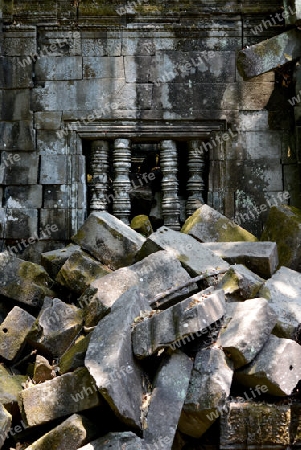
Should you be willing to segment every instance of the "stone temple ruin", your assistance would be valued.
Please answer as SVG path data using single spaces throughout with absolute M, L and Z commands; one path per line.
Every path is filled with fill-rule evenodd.
M 165 0 L 110 1 L 96 0 L 0 0 L 0 99 L 0 197 L 0 450 L 31 450 L 288 450 L 301 448 L 301 190 L 300 186 L 301 54 L 301 0 Z

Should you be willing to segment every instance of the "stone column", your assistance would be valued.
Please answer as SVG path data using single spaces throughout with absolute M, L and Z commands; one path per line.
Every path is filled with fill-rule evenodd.
M 205 184 L 203 179 L 203 175 L 205 168 L 205 150 L 202 148 L 201 141 L 195 140 L 189 142 L 188 167 L 189 178 L 187 184 L 187 188 L 188 198 L 186 202 L 186 218 L 193 214 L 195 210 L 199 208 L 204 202 L 203 197 L 203 193 L 205 189 Z
M 115 172 L 113 184 L 114 193 L 113 214 L 125 223 L 129 225 L 129 219 L 131 211 L 131 204 L 129 192 L 131 188 L 131 184 L 129 176 L 131 165 L 131 157 L 130 140 L 126 139 L 116 139 L 114 143 L 113 162 L 114 172 Z
M 90 210 L 91 212 L 96 211 L 102 211 L 107 209 L 107 199 L 108 177 L 108 141 L 98 140 L 93 142 L 92 141 L 91 152 L 91 172 L 92 178 L 90 182 L 91 189 Z
M 162 203 L 162 210 L 164 221 L 164 225 L 178 231 L 180 230 L 180 224 L 179 220 L 180 210 L 180 203 L 178 197 L 177 161 L 177 152 L 176 143 L 171 140 L 165 140 L 161 142 L 161 147 L 160 160 L 163 177 L 161 185 L 162 185 L 163 198 Z

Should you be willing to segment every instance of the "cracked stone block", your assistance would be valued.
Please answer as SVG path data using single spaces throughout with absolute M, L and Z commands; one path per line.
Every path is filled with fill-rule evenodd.
M 79 230 L 72 238 L 73 241 L 95 257 L 99 261 L 107 265 L 114 270 L 132 264 L 138 251 L 139 251 L 145 240 L 145 238 L 118 219 L 105 211 L 92 213 Z
M 0 448 L 2 448 L 10 430 L 12 422 L 12 417 L 4 407 L 1 403 L 0 405 Z
M 78 334 L 82 327 L 83 321 L 83 311 L 75 306 L 67 304 L 56 298 L 45 298 L 43 306 L 30 334 L 28 341 L 33 347 L 44 350 L 47 353 L 55 357 L 60 357 L 72 343 L 75 338 Z
M 166 347 L 175 348 L 177 343 L 186 343 L 186 339 L 196 333 L 203 333 L 212 324 L 219 320 L 224 316 L 226 309 L 224 292 L 221 290 L 209 294 L 202 292 L 194 295 L 171 307 L 166 310 L 153 313 L 138 320 L 133 330 L 132 335 L 133 351 L 136 357 L 142 359 L 152 355 L 161 349 Z
M 218 289 L 223 289 L 226 297 L 226 301 L 240 301 L 255 298 L 263 284 L 266 281 L 241 264 L 235 264 L 235 265 L 231 265 L 229 269 L 217 286 Z
M 273 241 L 277 243 L 279 258 L 279 266 L 286 266 L 294 270 L 301 271 L 301 210 L 297 208 L 285 205 L 275 206 L 271 207 L 269 213 L 261 238 L 262 241 Z
M 217 345 L 222 347 L 226 354 L 233 362 L 235 369 L 239 368 L 251 362 L 260 351 L 267 341 L 276 322 L 276 315 L 265 298 L 255 298 L 239 303 L 232 303 L 227 305 L 227 315 L 228 323 L 222 328 L 217 341 Z
M 139 252 L 136 259 L 140 259 L 153 253 L 159 250 L 163 250 L 167 251 L 180 261 L 184 268 L 189 272 L 191 276 L 196 276 L 203 273 L 212 271 L 227 270 L 229 267 L 228 263 L 224 261 L 219 257 L 209 250 L 205 249 L 200 243 L 190 236 L 173 230 L 167 227 L 163 226 L 149 236 Z
M 259 295 L 267 299 L 271 308 L 272 308 L 276 315 L 276 324 L 272 333 L 281 338 L 295 339 L 301 322 L 301 274 L 286 267 L 282 266 L 270 279 L 265 282 L 264 286 L 260 290 Z
M 76 251 L 80 250 L 80 246 L 71 244 L 64 248 L 54 250 L 41 254 L 41 264 L 53 279 L 55 279 L 57 275 L 61 268 L 70 256 Z
M 102 437 L 97 439 L 86 445 L 77 450 L 112 450 L 110 449 L 119 450 L 146 450 L 141 439 L 131 432 L 125 432 L 121 433 L 110 433 Z
M 88 288 L 91 282 L 112 272 L 111 270 L 91 257 L 85 252 L 79 249 L 71 255 L 61 268 L 56 277 L 56 281 L 68 289 L 74 292 L 79 296 Z
M 37 355 L 36 360 L 34 366 L 33 381 L 36 383 L 41 383 L 47 380 L 49 380 L 53 379 L 54 375 L 53 374 L 53 366 L 50 365 L 48 360 L 42 356 L 41 355 Z
M 291 410 L 289 405 L 275 405 L 251 402 L 237 403 L 239 402 L 231 402 L 228 407 L 228 411 L 221 415 L 220 428 L 220 449 L 224 450 L 232 448 L 255 448 L 282 448 L 288 446 L 290 442 Z
M 147 445 L 156 447 L 162 445 L 163 440 L 165 450 L 170 450 L 172 446 L 177 429 L 179 419 L 186 395 L 193 365 L 192 361 L 188 356 L 181 352 L 177 351 L 164 360 L 158 370 L 153 384 L 153 388 L 145 424 L 143 436 L 144 440 Z
M 0 294 L 9 299 L 15 300 L 33 307 L 39 307 L 43 302 L 45 296 L 54 296 L 54 293 L 51 289 L 53 281 L 49 276 L 42 266 L 26 261 L 24 261 L 14 256 L 11 256 L 7 251 L 0 254 Z
M 0 326 L 0 355 L 8 361 L 12 361 L 20 352 L 25 344 L 26 340 L 33 325 L 35 321 L 35 317 L 31 315 L 24 310 L 17 306 L 15 306 L 9 313 L 5 319 Z
M 84 362 L 86 353 L 91 337 L 91 332 L 86 336 L 80 336 L 77 340 L 61 357 L 59 361 L 59 366 L 61 374 L 75 370 L 76 368 L 84 366 Z
M 136 428 L 141 428 L 140 417 L 140 409 L 142 405 L 142 399 L 145 392 L 144 385 L 144 375 L 132 352 L 131 337 L 131 325 L 136 317 L 139 316 L 141 310 L 150 310 L 148 303 L 144 297 L 135 286 L 122 295 L 114 304 L 110 313 L 100 321 L 92 333 L 85 360 L 85 365 L 94 379 L 100 392 L 118 417 L 127 424 Z
M 204 243 L 203 245 L 231 264 L 242 264 L 261 277 L 265 279 L 271 277 L 278 267 L 278 257 L 277 246 L 275 242 L 225 242 L 217 243 L 214 242 L 210 243 Z
M 91 423 L 88 419 L 78 414 L 74 414 L 67 419 L 55 428 L 27 447 L 27 450 L 49 450 L 50 448 L 53 450 L 74 450 L 85 444 L 95 437 L 97 434 L 96 426 Z
M 276 396 L 284 396 L 291 395 L 298 382 L 301 378 L 301 346 L 294 341 L 289 339 L 284 339 L 271 335 L 269 339 L 262 349 L 249 365 L 235 372 L 235 380 L 245 386 L 252 388 L 259 384 L 268 386 L 268 394 Z
M 91 285 L 79 300 L 79 306 L 85 307 L 85 320 L 86 326 L 91 326 L 96 325 L 101 318 L 108 314 L 112 306 L 121 295 L 135 285 L 150 303 L 155 296 L 171 288 L 181 285 L 191 278 L 177 259 L 165 251 L 159 251 L 128 267 L 122 268 L 91 283 Z
M 190 235 L 201 242 L 223 242 L 246 241 L 257 241 L 257 238 L 246 230 L 241 227 L 206 204 L 205 204 L 196 210 L 194 214 L 187 219 L 181 231 L 182 232 Z
M 187 394 L 179 423 L 179 428 L 181 432 L 190 436 L 197 438 L 201 437 L 204 433 L 214 422 L 218 418 L 227 398 L 230 394 L 230 389 L 233 376 L 233 367 L 231 361 L 228 360 L 222 350 L 216 347 L 210 347 L 199 351 L 196 356 Z
M 34 385 L 22 391 L 20 397 L 22 404 L 24 417 L 29 427 L 46 423 L 55 419 L 88 409 L 92 408 L 101 404 L 101 400 L 95 387 L 93 379 L 86 368 L 81 368 L 72 373 L 68 373 L 45 382 L 41 384 Z
M 0 365 L 0 404 L 3 405 L 12 415 L 15 410 L 16 405 L 17 407 L 18 398 L 20 393 L 23 389 L 22 384 L 27 380 L 27 376 L 19 375 L 11 375 L 8 369 L 7 369 L 2 365 Z

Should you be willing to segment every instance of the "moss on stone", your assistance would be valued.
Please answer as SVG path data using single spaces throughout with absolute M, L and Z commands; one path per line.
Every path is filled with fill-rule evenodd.
M 144 215 L 138 215 L 133 218 L 130 225 L 132 229 L 133 229 L 143 235 L 143 236 L 147 237 L 152 234 L 153 230 L 149 219 L 148 216 Z

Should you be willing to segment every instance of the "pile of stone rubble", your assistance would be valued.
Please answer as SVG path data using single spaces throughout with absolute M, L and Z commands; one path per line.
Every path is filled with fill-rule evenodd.
M 0 358 L 0 449 L 71 450 L 221 449 L 266 445 L 274 449 L 301 444 L 301 409 L 298 386 L 301 375 L 301 348 L 299 344 L 301 315 L 301 274 L 293 269 L 298 263 L 298 253 L 293 246 L 286 251 L 288 234 L 297 246 L 301 228 L 297 212 L 288 207 L 273 207 L 269 215 L 277 218 L 277 227 L 281 228 L 281 220 L 286 224 L 287 234 L 282 240 L 273 229 L 273 221 L 269 218 L 263 236 L 273 234 L 275 241 L 261 241 L 208 206 L 203 204 L 186 222 L 181 232 L 162 227 L 146 238 L 106 212 L 92 213 L 67 247 L 42 254 L 40 266 L 5 252 L 0 254 Z M 284 258 L 288 267 L 281 265 Z

